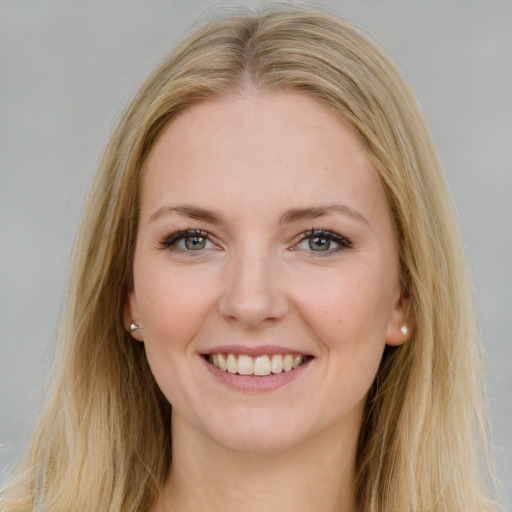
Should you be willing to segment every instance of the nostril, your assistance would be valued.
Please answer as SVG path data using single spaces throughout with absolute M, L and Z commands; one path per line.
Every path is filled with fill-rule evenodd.
M 253 328 L 261 323 L 266 324 L 270 321 L 275 321 L 283 317 L 288 310 L 287 300 L 282 287 L 282 283 L 277 271 L 274 259 L 266 252 L 255 256 L 254 243 L 246 242 L 253 252 L 243 251 L 234 255 L 229 271 L 226 275 L 223 292 L 218 301 L 218 311 L 229 323 L 238 322 Z

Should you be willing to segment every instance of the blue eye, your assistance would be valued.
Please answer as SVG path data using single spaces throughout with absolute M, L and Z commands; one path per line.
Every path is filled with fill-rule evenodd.
M 184 238 L 178 242 L 178 246 L 181 246 L 182 243 L 187 250 L 200 250 L 205 248 L 207 244 L 208 240 L 206 237 L 198 236 L 188 237 Z
M 206 231 L 198 230 L 186 230 L 177 232 L 167 237 L 161 244 L 165 247 L 170 247 L 189 252 L 199 251 L 216 247 L 209 239 L 209 235 Z
M 349 240 L 342 236 L 330 231 L 322 230 L 311 230 L 301 235 L 301 241 L 294 248 L 320 253 L 332 253 L 352 246 Z
M 326 251 L 330 250 L 333 243 L 335 243 L 331 239 L 324 236 L 315 236 L 307 239 L 309 248 L 314 251 Z

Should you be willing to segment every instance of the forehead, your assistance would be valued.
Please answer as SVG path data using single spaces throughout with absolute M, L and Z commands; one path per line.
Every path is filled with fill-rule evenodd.
M 378 177 L 352 128 L 335 112 L 305 93 L 293 91 L 281 91 L 230 95 L 199 103 L 182 112 L 165 126 L 145 161 L 142 191 L 142 210 L 146 203 L 177 199 L 184 195 L 204 203 L 220 203 L 227 207 L 237 199 L 243 199 L 246 203 L 265 202 L 278 205 L 284 201 L 291 207 L 299 207 L 308 202 L 339 202 L 340 195 L 354 203 L 366 202 L 366 209 L 371 209 L 384 200 Z

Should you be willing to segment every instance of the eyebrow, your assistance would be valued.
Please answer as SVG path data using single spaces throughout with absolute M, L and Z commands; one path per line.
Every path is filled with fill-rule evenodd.
M 318 218 L 333 213 L 340 213 L 342 214 L 369 225 L 368 221 L 361 213 L 354 209 L 344 205 L 338 204 L 333 204 L 323 207 L 310 207 L 290 209 L 282 214 L 279 221 L 280 224 L 285 224 Z M 220 213 L 213 210 L 205 209 L 197 206 L 187 205 L 176 205 L 178 206 L 167 205 L 156 210 L 149 218 L 148 223 L 153 221 L 163 216 L 173 213 L 193 219 L 205 221 L 215 225 L 226 224 L 226 218 Z
M 176 213 L 182 216 L 197 220 L 205 221 L 214 224 L 221 224 L 225 223 L 225 217 L 221 214 L 217 212 L 199 207 L 190 205 L 180 205 L 176 206 L 168 205 L 170 206 L 165 206 L 158 209 L 148 218 L 148 223 L 168 214 L 172 213 Z
M 312 207 L 292 209 L 284 213 L 283 214 L 280 219 L 280 224 L 290 223 L 318 218 L 333 213 L 340 213 L 342 214 L 369 225 L 368 221 L 361 213 L 354 209 L 344 205 L 338 204 L 334 204 L 323 207 Z

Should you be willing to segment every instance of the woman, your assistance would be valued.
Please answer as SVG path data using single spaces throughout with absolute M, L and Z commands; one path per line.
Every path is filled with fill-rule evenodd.
M 497 510 L 480 477 L 478 459 L 486 453 L 481 393 L 480 354 L 464 260 L 445 183 L 424 121 L 408 87 L 385 55 L 356 30 L 325 14 L 292 7 L 268 10 L 260 16 L 235 16 L 210 23 L 177 47 L 144 84 L 121 121 L 107 149 L 91 193 L 78 240 L 61 351 L 52 392 L 18 477 L 4 492 L 1 510 L 271 510 L 410 511 Z

